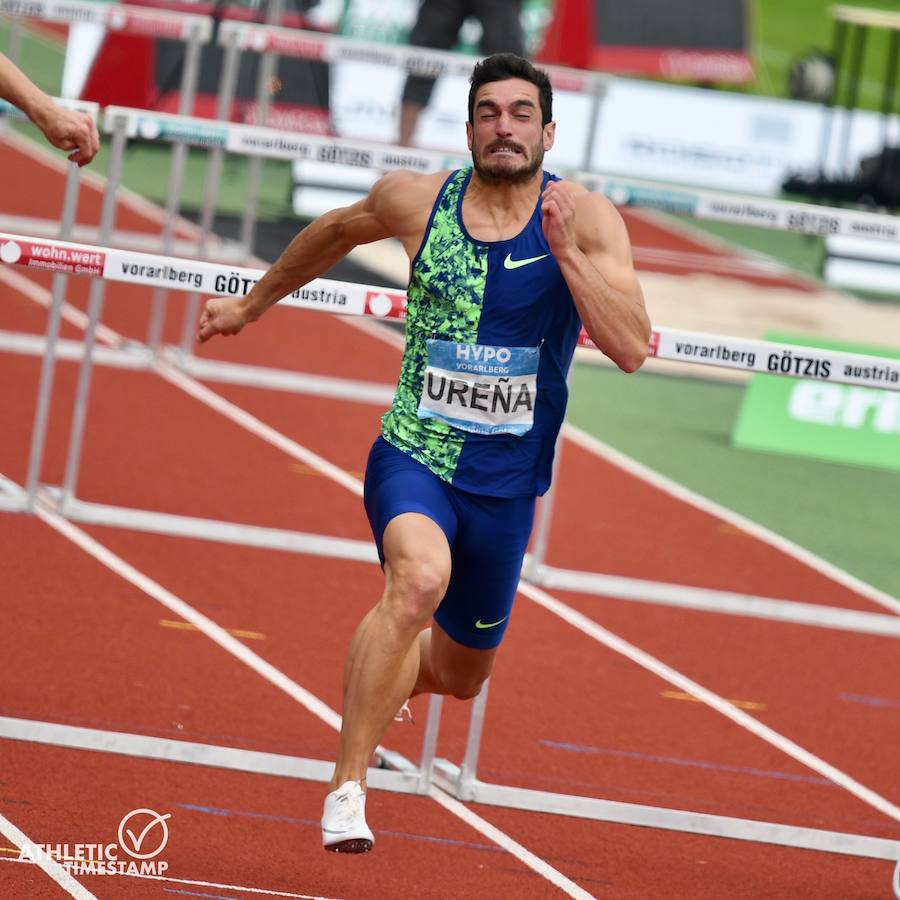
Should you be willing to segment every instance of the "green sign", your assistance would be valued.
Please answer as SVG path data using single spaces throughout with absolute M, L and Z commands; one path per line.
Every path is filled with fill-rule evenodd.
M 900 470 L 900 392 L 757 374 L 749 382 L 732 437 L 734 445 L 741 448 L 783 453 L 830 461 Z M 900 357 L 900 352 L 830 341 L 812 340 L 779 333 L 766 335 L 767 339 L 808 346 L 895 358 Z
M 389 43 L 406 43 L 411 29 L 417 17 L 419 4 L 414 0 L 345 0 L 339 28 L 342 35 L 362 40 Z M 523 0 L 521 17 L 526 55 L 530 55 L 537 49 L 550 18 L 552 9 L 550 0 Z M 455 50 L 466 54 L 479 56 L 478 40 L 481 32 L 480 26 L 473 18 L 467 18 L 461 30 Z

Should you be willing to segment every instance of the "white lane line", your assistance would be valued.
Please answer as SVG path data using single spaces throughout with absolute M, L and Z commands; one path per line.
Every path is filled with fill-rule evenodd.
M 160 375 L 199 400 L 219 411 L 231 420 L 261 437 L 295 458 L 307 463 L 330 477 L 359 496 L 363 495 L 361 482 L 315 454 L 260 421 L 254 417 L 166 363 L 159 363 L 156 368 Z M 819 568 L 801 557 L 805 556 L 812 560 L 817 561 L 820 566 L 831 565 L 798 547 L 735 514 L 718 506 L 710 501 L 706 501 L 681 486 L 669 481 L 605 445 L 583 432 L 570 426 L 566 426 L 568 434 L 583 446 L 589 446 L 597 455 L 602 455 L 601 450 L 609 454 L 606 458 L 633 474 L 641 470 L 643 479 L 652 483 L 677 499 L 684 500 L 742 528 L 755 536 L 761 536 L 764 541 L 777 546 L 779 542 L 785 545 L 779 547 L 814 568 Z M 831 577 L 866 596 L 882 594 L 883 600 L 881 604 L 895 612 L 894 600 L 871 586 L 865 584 L 833 567 L 837 573 L 843 574 L 843 579 Z M 724 713 L 733 719 L 734 708 L 710 692 L 706 692 L 710 697 L 714 697 L 722 704 L 721 708 L 714 703 L 709 704 L 717 709 L 728 711 Z M 225 639 L 238 645 L 244 653 L 256 656 L 243 645 L 222 629 L 219 629 Z M 858 784 L 842 773 L 838 773 L 864 793 L 870 790 Z M 875 800 L 875 808 L 879 808 L 878 803 L 889 803 L 873 792 L 869 792 Z M 764 727 L 748 716 L 744 717 L 755 726 Z M 859 583 L 858 586 L 847 585 L 847 578 Z M 155 584 L 140 573 L 136 574 L 151 584 Z M 523 594 L 529 595 L 526 589 L 531 586 L 523 584 Z M 792 745 L 797 747 L 797 751 L 804 754 L 809 753 L 796 745 Z M 72 528 L 65 520 L 59 519 L 60 523 Z M 184 602 L 165 592 L 170 597 L 180 603 Z M 179 612 L 188 621 L 193 621 L 189 616 Z M 858 796 L 857 789 L 846 788 Z M 670 669 L 680 679 L 686 678 Z M 676 680 L 671 682 L 681 686 L 681 681 Z M 828 766 L 824 761 L 818 760 L 821 765 Z M 777 737 L 790 744 L 787 738 Z M 566 615 L 561 615 L 566 621 L 570 621 Z M 793 547 L 793 552 L 788 551 L 786 547 Z M 661 662 L 655 661 L 659 666 L 665 666 Z M 811 754 L 808 754 L 811 759 L 818 759 Z M 586 617 L 582 617 L 586 623 L 590 621 Z M 124 561 L 118 560 L 123 565 L 127 565 Z M 703 692 L 707 690 L 697 685 Z M 156 585 L 159 590 L 164 591 L 160 586 Z M 329 709 L 332 715 L 338 715 Z M 897 808 L 889 804 L 891 809 Z M 78 532 L 86 538 L 83 532 Z M 638 653 L 637 648 L 631 648 Z M 749 730 L 754 731 L 753 726 Z M 194 614 L 200 616 L 199 612 Z
M 900 617 L 781 599 L 760 597 L 683 585 L 672 585 L 595 573 L 572 571 L 543 566 L 540 581 L 545 587 L 606 595 L 631 600 L 867 633 L 894 636 L 900 635 Z M 321 457 L 292 441 L 285 449 L 282 440 L 269 439 L 280 434 L 248 414 L 246 419 L 237 422 L 235 410 L 240 409 L 206 387 L 202 398 L 197 395 L 194 379 L 173 367 L 185 381 L 175 385 L 184 391 L 186 383 L 192 385 L 190 393 L 205 404 L 209 397 L 219 398 L 222 412 L 242 427 L 249 421 L 253 432 L 332 478 L 359 496 L 361 489 L 359 482 Z M 202 377 L 306 392 L 311 382 L 321 382 L 317 377 L 255 367 L 196 360 L 190 364 L 192 374 Z M 151 358 L 137 351 L 112 351 L 98 346 L 95 351 L 99 363 L 137 369 L 147 368 Z M 41 337 L 0 331 L 0 349 L 31 354 L 42 353 L 46 343 Z M 348 387 L 338 378 L 314 388 L 313 392 L 359 401 L 354 382 Z M 211 538 L 264 545 L 250 539 L 251 526 L 230 526 L 242 533 L 223 538 L 215 532 L 208 533 Z M 58 348 L 59 358 L 80 359 L 81 345 L 61 340 Z M 367 385 L 378 402 L 389 401 L 390 386 Z M 596 440 L 573 426 L 567 426 L 567 435 L 581 443 Z M 733 513 L 733 525 L 749 530 L 752 525 Z M 669 490 L 677 499 L 697 505 L 703 498 L 679 496 Z M 706 510 L 724 519 L 729 511 L 720 508 Z M 597 441 L 601 449 L 612 455 L 618 453 Z M 631 471 L 634 476 L 648 478 L 647 472 Z M 621 466 L 622 460 L 611 456 L 609 461 Z M 114 342 L 120 336 L 112 332 Z M 586 448 L 599 452 L 596 446 Z
M 167 381 L 222 415 L 226 418 L 285 453 L 289 456 L 314 468 L 358 496 L 363 497 L 363 483 L 322 457 L 281 433 L 249 413 L 167 363 L 159 360 L 152 369 Z
M 429 795 L 440 805 L 449 812 L 457 816 L 477 831 L 517 858 L 536 873 L 549 881 L 569 896 L 581 900 L 592 900 L 593 896 L 508 835 L 477 814 L 471 809 L 436 786 L 432 786 Z
M 896 614 L 900 614 L 900 600 L 834 565 L 821 557 L 782 536 L 703 496 L 651 469 L 573 425 L 567 424 L 563 428 L 565 436 L 581 447 L 674 498 L 686 503 L 736 527 L 802 563 L 813 570 Z
M 60 220 L 13 215 L 4 215 L 4 231 L 41 238 L 59 239 Z M 120 249 L 151 253 L 158 253 L 161 243 L 159 233 L 132 231 L 116 229 L 110 236 L 108 245 Z M 221 241 L 213 245 L 212 260 L 223 264 L 242 265 L 246 257 L 244 250 L 237 241 Z M 99 225 L 74 224 L 70 240 L 75 243 L 97 245 L 99 236 Z M 195 256 L 197 252 L 197 240 L 175 239 L 171 255 L 184 258 Z
M 284 435 L 246 411 L 232 403 L 165 361 L 159 360 L 150 364 L 150 369 L 173 385 L 241 427 L 285 453 L 292 458 L 314 468 L 358 496 L 363 497 L 363 486 L 361 482 L 327 460 Z M 10 283 L 29 298 L 45 306 L 49 305 L 51 295 L 47 290 L 17 273 L 12 273 L 24 283 Z M 102 334 L 98 325 L 97 337 L 99 342 L 115 347 L 119 346 L 127 340 L 115 331 L 103 326 Z M 77 317 L 82 315 L 78 310 L 73 323 L 84 329 L 87 323 Z M 6 269 L 0 268 L 0 278 L 6 273 Z
M 44 853 L 35 852 L 29 855 L 36 857 L 30 861 L 40 868 L 56 883 L 69 894 L 77 900 L 96 900 L 95 895 L 89 891 L 72 876 L 66 869 Z M 36 844 L 0 813 L 0 833 L 21 850 L 27 848 L 34 850 Z
M 55 154 L 43 145 L 28 139 L 14 132 L 4 135 L 4 140 L 33 161 L 65 176 L 69 164 L 63 155 Z M 163 208 L 135 193 L 120 183 L 116 192 L 117 204 L 130 206 L 134 212 L 153 222 L 162 225 L 167 218 Z M 107 181 L 105 177 L 83 168 L 79 173 L 81 185 L 91 189 L 102 195 L 105 191 Z M 202 232 L 199 226 L 180 216 L 177 220 L 177 228 L 198 240 Z
M 900 600 L 844 570 L 818 555 L 771 530 L 685 487 L 626 455 L 567 421 L 563 426 L 563 434 L 591 454 L 611 463 L 636 478 L 683 502 L 737 527 L 753 537 L 792 557 L 817 572 L 887 609 L 893 614 L 900 615 Z M 404 343 L 402 336 L 380 322 L 344 316 L 340 320 L 357 327 L 381 342 L 402 350 Z
M 900 860 L 900 841 L 674 809 L 654 807 L 477 782 L 473 787 L 473 803 L 668 830 L 886 860 Z M 331 762 L 139 734 L 95 729 L 49 722 L 0 717 L 0 739 L 5 739 L 142 758 L 325 783 L 329 781 L 334 767 Z M 419 773 L 371 769 L 368 776 L 370 787 L 401 793 L 418 793 Z M 443 759 L 438 763 L 436 787 L 453 795 L 461 770 Z
M 121 872 L 111 877 L 125 877 L 161 881 L 176 884 L 223 889 L 260 895 L 289 898 L 293 900 L 336 900 L 336 898 L 330 898 L 317 895 L 310 895 L 239 885 L 234 885 L 196 880 L 185 879 L 134 872 L 135 873 Z M 7 862 L 29 864 L 34 864 L 27 860 L 21 861 L 17 859 L 0 856 L 0 862 Z M 91 893 L 85 897 L 94 897 Z
M 327 705 L 244 645 L 220 626 L 119 557 L 107 548 L 57 514 L 43 509 L 39 503 L 34 512 L 39 518 L 105 566 L 195 626 L 209 638 L 294 699 L 332 728 L 339 731 L 341 726 L 341 717 Z M 501 846 L 525 865 L 548 879 L 552 873 L 552 883 L 570 896 L 579 900 L 589 897 L 580 887 L 516 842 L 461 805 L 456 809 L 457 802 L 445 795 L 446 803 L 439 799 L 435 788 L 435 800 L 490 840 L 497 842 L 496 837 L 504 838 Z
M 334 729 L 340 730 L 341 718 L 337 713 L 311 693 L 289 678 L 212 620 L 126 562 L 86 533 L 55 513 L 46 510 L 39 503 L 34 510 L 37 517 L 121 577 L 194 626 L 228 653 L 232 655 Z
M 539 588 L 522 582 L 519 587 L 520 592 L 543 608 L 559 617 L 585 634 L 671 684 L 699 699 L 740 726 L 800 763 L 823 776 L 890 818 L 900 822 L 900 807 L 858 782 L 853 778 L 746 713 L 711 691 L 651 655 L 628 642 Z
M 15 290 L 23 294 L 29 299 L 47 309 L 51 306 L 52 294 L 47 289 L 18 272 L 4 265 L 0 270 L 0 280 L 6 283 Z M 79 309 L 66 301 L 62 305 L 62 318 L 77 328 L 86 331 L 88 324 L 88 316 Z M 112 347 L 117 347 L 126 342 L 125 338 L 102 323 L 97 324 L 96 334 L 98 340 Z

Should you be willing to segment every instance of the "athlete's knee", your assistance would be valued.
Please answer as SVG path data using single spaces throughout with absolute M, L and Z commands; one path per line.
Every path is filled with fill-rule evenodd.
M 487 676 L 463 671 L 450 669 L 437 673 L 439 679 L 448 694 L 457 699 L 464 700 L 474 699 L 480 693 Z
M 390 571 L 389 604 L 393 614 L 399 625 L 419 628 L 430 619 L 446 591 L 449 575 L 442 565 L 429 559 L 412 557 L 392 563 Z

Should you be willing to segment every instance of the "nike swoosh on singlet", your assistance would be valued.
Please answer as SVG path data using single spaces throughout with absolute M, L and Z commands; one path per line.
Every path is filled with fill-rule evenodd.
M 475 626 L 478 629 L 486 629 L 490 628 L 495 627 L 505 621 L 507 617 L 502 618 L 502 619 L 492 623 L 483 623 L 480 619 L 476 621 Z
M 545 254 L 538 256 L 520 260 L 513 260 L 510 252 L 504 260 L 504 268 L 509 269 L 515 269 L 540 260 L 547 257 L 550 254 Z

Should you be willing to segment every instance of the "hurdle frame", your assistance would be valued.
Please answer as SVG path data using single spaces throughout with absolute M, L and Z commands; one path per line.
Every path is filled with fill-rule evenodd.
M 654 827 L 890 860 L 900 860 L 900 841 L 713 816 L 677 810 L 668 810 L 491 784 L 476 779 L 481 736 L 486 717 L 488 685 L 473 705 L 465 757 L 461 766 L 435 758 L 442 698 L 434 697 L 429 708 L 420 764 L 417 768 L 387 754 L 381 757 L 398 768 L 396 773 L 373 770 L 372 784 L 386 789 L 427 793 L 434 784 L 465 800 L 519 809 L 529 809 L 613 822 Z M 96 329 L 102 313 L 103 289 L 97 289 L 96 300 L 92 289 L 89 314 L 89 328 L 83 344 L 83 361 L 64 481 L 61 488 L 35 483 L 36 501 L 72 520 L 112 524 L 116 510 L 133 514 L 132 527 L 140 510 L 106 507 L 79 500 L 75 493 L 86 412 L 90 394 L 90 370 L 96 352 Z M 109 240 L 115 216 L 114 196 L 120 172 L 112 169 L 101 219 L 101 247 Z M 119 109 L 110 112 L 114 149 L 113 158 L 122 156 L 127 138 L 127 112 Z M 174 358 L 153 359 L 143 354 L 141 365 L 159 371 L 173 366 Z M 312 780 L 324 780 L 322 767 L 332 764 L 309 760 L 308 775 Z M 52 329 L 48 328 L 46 357 L 56 357 L 55 340 L 50 340 Z M 837 218 L 844 224 L 872 214 L 851 213 Z M 803 233 L 820 233 L 820 224 L 800 224 L 792 230 L 812 229 Z M 887 234 L 887 225 L 881 222 L 879 236 L 887 240 L 897 240 L 897 233 Z M 171 529 L 160 533 L 184 534 L 173 521 Z M 772 208 L 783 209 L 780 201 L 765 201 Z M 349 554 L 363 551 L 348 545 L 342 548 Z M 688 191 L 678 195 L 698 197 L 702 192 Z M 539 573 L 541 560 L 531 562 Z M 126 527 L 123 513 L 116 522 Z M 0 482 L 0 489 L 8 493 L 6 482 Z M 876 218 L 863 220 L 873 225 Z M 237 523 L 221 523 L 246 528 Z M 383 290 L 389 296 L 398 292 Z M 266 536 L 260 535 L 262 547 Z M 654 204 L 633 200 L 642 205 Z M 312 552 L 323 552 L 322 546 Z

